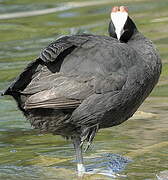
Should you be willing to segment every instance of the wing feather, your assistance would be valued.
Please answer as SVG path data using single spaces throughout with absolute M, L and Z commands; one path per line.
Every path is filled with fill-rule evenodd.
M 42 108 L 46 108 L 61 109 L 65 109 L 74 108 L 78 107 L 81 103 L 81 100 L 72 99 L 64 97 L 59 97 L 59 94 L 51 92 L 53 91 L 51 90 L 47 90 L 35 94 L 29 97 L 25 103 L 25 109 Z
M 60 38 L 53 42 L 48 46 L 41 51 L 40 56 L 40 57 L 43 61 L 49 63 L 47 62 L 52 62 L 56 60 L 57 56 L 58 56 L 64 51 L 72 47 L 76 47 L 80 46 L 86 42 L 88 41 L 88 37 L 86 35 L 85 37 L 83 36 L 78 35 L 74 36 L 73 35 L 71 36 L 65 36 L 61 38 Z

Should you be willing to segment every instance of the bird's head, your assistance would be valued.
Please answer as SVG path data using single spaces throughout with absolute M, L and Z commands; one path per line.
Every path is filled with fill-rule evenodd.
M 121 7 L 116 6 L 112 8 L 111 16 L 111 20 L 109 26 L 109 32 L 110 36 L 116 38 L 122 42 L 128 42 L 131 37 L 135 31 L 136 29 L 136 27 L 134 23 L 131 19 L 128 14 L 128 8 L 124 6 L 119 6 Z

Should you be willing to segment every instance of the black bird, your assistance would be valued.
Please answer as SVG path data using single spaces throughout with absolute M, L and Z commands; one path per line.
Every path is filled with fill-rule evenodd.
M 76 151 L 77 167 L 79 174 L 85 171 L 82 154 L 82 146 L 84 141 L 87 141 L 89 146 L 95 136 L 96 132 L 101 128 L 106 128 L 118 125 L 130 118 L 150 93 L 158 81 L 161 71 L 161 61 L 158 53 L 152 42 L 142 35 L 137 29 L 134 23 L 128 15 L 128 9 L 123 6 L 119 7 L 113 7 L 111 15 L 111 20 L 109 26 L 109 32 L 110 36 L 102 36 L 89 34 L 73 35 L 65 36 L 58 39 L 42 50 L 40 56 L 28 65 L 24 70 L 4 92 L 3 95 L 11 95 L 16 101 L 19 108 L 34 127 L 44 132 L 50 132 L 57 135 L 61 135 L 72 140 Z

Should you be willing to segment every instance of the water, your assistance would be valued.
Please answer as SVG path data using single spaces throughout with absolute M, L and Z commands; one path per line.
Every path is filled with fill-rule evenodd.
M 126 5 L 129 7 L 131 16 L 135 20 L 138 27 L 141 32 L 154 41 L 159 50 L 164 64 L 162 74 L 159 83 L 151 95 L 140 108 L 138 113 L 131 119 L 120 126 L 102 130 L 99 132 L 90 150 L 84 154 L 86 164 L 88 168 L 95 169 L 99 169 L 93 174 L 88 175 L 83 179 L 104 179 L 149 180 L 165 179 L 168 174 L 168 143 L 167 139 L 168 133 L 168 123 L 167 121 L 168 113 L 168 50 L 167 46 L 168 40 L 168 23 L 167 0 L 150 0 L 146 1 L 140 0 L 133 1 L 129 0 L 120 0 L 119 5 Z M 14 0 L 16 1 L 1 0 L 0 13 L 0 47 L 0 90 L 1 92 L 30 61 L 37 57 L 41 49 L 61 35 L 83 32 L 106 35 L 111 6 L 119 4 L 115 0 L 79 1 L 68 2 L 67 0 L 60 1 L 56 0 L 44 1 L 38 0 L 34 1 L 30 0 Z M 23 180 L 49 179 L 66 180 L 77 179 L 75 168 L 74 153 L 72 144 L 59 136 L 54 136 L 50 134 L 43 135 L 32 129 L 30 125 L 23 116 L 17 109 L 15 102 L 9 97 L 0 97 L 0 179 L 6 180 L 25 179 Z M 128 158 L 129 162 L 118 172 L 119 176 L 115 177 L 109 177 L 108 168 L 109 163 L 113 164 L 115 157 L 122 157 L 117 161 L 123 165 L 122 158 Z M 44 12 L 40 10 L 47 10 L 47 13 L 43 14 L 37 16 L 37 12 Z M 2 15 L 6 14 L 9 19 L 2 19 Z M 57 9 L 52 13 L 48 13 L 52 8 Z M 106 169 L 105 175 L 101 173 Z M 22 13 L 23 11 L 32 13 Z M 105 158 L 108 154 L 110 158 Z M 164 178 L 161 177 L 164 173 Z

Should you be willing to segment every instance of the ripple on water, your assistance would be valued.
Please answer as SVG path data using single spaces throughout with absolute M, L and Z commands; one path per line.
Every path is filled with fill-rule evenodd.
M 33 11 L 41 9 L 45 9 L 48 8 L 48 5 L 44 3 L 39 3 L 36 5 L 33 4 L 35 3 L 30 3 L 32 2 L 25 4 L 27 5 L 23 4 L 4 4 L 2 3 L 0 7 L 0 14 L 12 13 L 19 12 L 29 11 Z M 54 7 L 56 6 L 54 3 L 50 5 L 50 7 Z
M 0 58 L 1 62 L 4 62 L 6 60 L 16 59 L 14 64 L 12 60 L 11 65 L 12 63 L 14 67 L 15 63 L 17 68 L 18 66 L 16 65 L 18 65 L 16 61 L 17 61 L 17 59 L 23 58 L 21 62 L 19 64 L 24 63 L 25 56 L 27 60 L 29 56 L 31 61 L 32 59 L 33 61 L 32 56 L 33 56 L 37 57 L 42 48 L 43 48 L 53 41 L 57 39 L 59 37 L 55 35 L 52 37 L 47 37 L 43 38 L 39 37 L 30 39 L 20 40 L 11 41 L 5 42 L 0 42 L 0 45 L 2 45 L 0 51 Z M 1 67 L 0 65 L 0 68 L 3 68 L 3 65 L 6 65 L 4 64 L 3 63 Z

